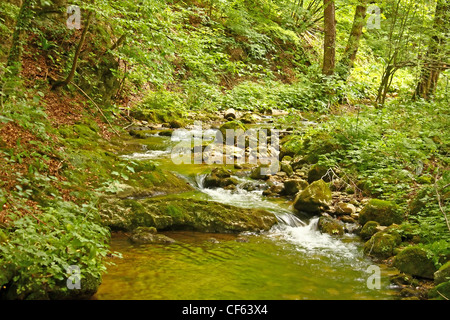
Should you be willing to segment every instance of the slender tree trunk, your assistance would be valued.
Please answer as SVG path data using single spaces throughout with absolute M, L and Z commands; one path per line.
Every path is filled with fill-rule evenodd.
M 324 49 L 323 66 L 322 73 L 328 76 L 334 74 L 336 62 L 335 60 L 336 50 L 336 31 L 335 8 L 335 4 L 334 0 L 324 0 L 324 30 L 325 34 L 324 41 Z
M 356 8 L 354 19 L 348 42 L 342 57 L 339 63 L 339 74 L 344 80 L 348 77 L 352 68 L 353 68 L 359 47 L 360 40 L 362 35 L 363 28 L 366 22 L 365 20 L 366 16 L 368 0 L 360 0 Z
M 428 100 L 434 93 L 436 89 L 440 74 L 445 67 L 446 62 L 442 60 L 445 59 L 446 55 L 443 51 L 445 44 L 445 33 L 449 31 L 447 25 L 450 17 L 450 1 L 446 0 L 438 0 L 436 7 L 435 19 L 433 25 L 435 35 L 431 38 L 427 55 L 424 59 L 424 63 L 420 78 L 415 93 L 414 98 L 420 97 Z
M 24 29 L 25 31 L 29 26 L 31 21 L 32 13 L 33 0 L 24 0 L 21 7 L 18 15 L 16 24 L 15 29 L 13 34 L 12 43 L 8 57 L 7 66 L 11 68 L 11 76 L 17 76 L 19 72 L 23 47 L 21 40 Z
M 71 70 L 69 74 L 66 78 L 65 80 L 56 82 L 52 87 L 52 90 L 56 89 L 63 86 L 67 86 L 73 79 L 75 74 L 78 62 L 79 57 L 81 53 L 82 46 L 84 45 L 86 37 L 92 18 L 93 14 L 92 11 L 89 11 L 86 24 L 83 31 L 79 42 L 76 50 Z

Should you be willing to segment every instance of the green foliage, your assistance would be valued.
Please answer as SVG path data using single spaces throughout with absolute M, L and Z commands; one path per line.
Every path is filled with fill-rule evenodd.
M 28 215 L 21 217 L 16 217 L 8 233 L 8 241 L 0 246 L 0 267 L 1 271 L 0 286 L 14 284 L 14 293 L 8 293 L 24 299 L 31 293 L 44 296 L 57 288 L 63 292 L 68 290 L 65 286 L 65 281 L 68 277 L 67 268 L 72 265 L 78 265 L 81 270 L 81 282 L 88 274 L 99 280 L 104 269 L 103 260 L 108 251 L 106 242 L 109 233 L 107 229 L 101 226 L 95 206 L 87 205 L 79 206 L 69 202 L 56 201 L 52 206 L 45 207 L 39 218 Z

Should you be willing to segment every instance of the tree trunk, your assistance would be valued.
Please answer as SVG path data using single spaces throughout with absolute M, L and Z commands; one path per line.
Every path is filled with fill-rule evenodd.
M 358 5 L 357 5 L 353 23 L 347 45 L 345 49 L 342 57 L 339 63 L 339 74 L 343 79 L 347 79 L 354 64 L 359 47 L 360 40 L 362 35 L 363 28 L 366 22 L 366 16 L 368 0 L 360 0 Z
M 433 28 L 435 35 L 431 38 L 427 55 L 423 60 L 424 65 L 421 74 L 414 96 L 414 98 L 420 97 L 428 100 L 435 92 L 439 78 L 441 72 L 445 69 L 448 62 L 444 61 L 447 55 L 444 51 L 445 43 L 445 34 L 448 30 L 447 24 L 450 17 L 450 2 L 447 0 L 438 0 L 436 7 L 435 19 L 433 24 Z
M 66 86 L 72 81 L 75 74 L 78 62 L 82 47 L 84 44 L 86 37 L 92 18 L 92 11 L 89 11 L 86 24 L 77 47 L 72 65 L 71 71 L 65 80 L 56 82 L 52 87 L 52 91 L 62 86 Z
M 324 53 L 322 74 L 329 76 L 334 74 L 335 67 L 336 43 L 336 31 L 335 8 L 335 4 L 334 0 L 324 0 L 324 31 L 325 35 L 324 40 Z
M 18 15 L 16 24 L 15 29 L 13 34 L 12 43 L 8 57 L 7 63 L 7 67 L 11 67 L 11 76 L 17 76 L 19 72 L 23 47 L 21 41 L 23 31 L 29 27 L 31 21 L 32 13 L 33 0 L 24 0 L 21 7 Z

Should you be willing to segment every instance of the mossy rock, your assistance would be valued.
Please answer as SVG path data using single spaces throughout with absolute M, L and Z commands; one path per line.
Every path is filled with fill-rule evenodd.
M 256 123 L 259 119 L 260 118 L 256 115 L 250 112 L 251 113 L 247 113 L 244 115 L 239 119 L 242 123 L 247 124 L 252 124 Z
M 390 283 L 391 283 L 397 286 L 419 286 L 419 280 L 418 280 L 407 274 L 402 273 L 398 273 L 400 274 L 397 274 L 390 276 Z
M 132 136 L 138 139 L 145 139 L 153 135 L 158 134 L 158 131 L 156 130 L 130 130 L 129 133 Z
M 428 292 L 428 297 L 429 299 L 438 300 L 449 300 L 450 298 L 450 280 L 446 282 L 440 283 L 440 284 L 433 288 Z
M 294 173 L 292 168 L 290 164 L 285 162 L 281 162 L 280 167 L 282 172 L 284 172 L 289 176 L 293 175 L 293 173 Z
M 401 238 L 399 234 L 392 232 L 392 233 L 385 231 L 379 231 L 372 236 L 364 245 L 364 253 L 369 256 L 382 259 L 388 258 L 394 255 L 394 251 L 398 246 L 401 242 Z
M 338 220 L 332 218 L 327 216 L 321 216 L 319 219 L 318 224 L 318 228 L 322 233 L 326 233 L 330 235 L 343 235 L 344 233 L 344 227 L 343 223 Z
M 314 164 L 310 169 L 308 172 L 308 183 L 311 183 L 318 180 L 322 179 L 327 182 L 331 181 L 330 180 L 328 176 L 326 175 L 328 171 L 328 168 L 324 166 L 316 164 Z
M 371 199 L 367 204 L 361 211 L 359 215 L 359 222 L 362 226 L 369 221 L 375 221 L 379 223 L 384 226 L 389 226 L 394 223 L 399 224 L 403 221 L 403 215 L 395 203 L 388 201 L 381 200 L 375 199 Z
M 394 260 L 394 266 L 402 272 L 415 276 L 423 278 L 432 279 L 434 278 L 434 273 L 436 272 L 436 268 L 432 260 L 424 249 L 416 246 L 412 246 L 404 249 L 397 254 Z
M 434 283 L 437 285 L 447 281 L 450 281 L 450 261 L 447 261 L 444 265 L 439 268 L 439 270 L 435 272 L 434 277 Z
M 234 120 L 224 123 L 219 129 L 219 130 L 222 134 L 223 138 L 223 141 L 226 141 L 226 130 L 235 130 L 233 131 L 239 130 L 243 130 L 244 132 L 248 129 L 247 128 L 243 123 L 238 120 Z
M 169 122 L 170 127 L 176 129 L 183 128 L 187 125 L 186 124 L 182 119 L 174 119 Z
M 220 167 L 213 169 L 211 173 L 206 176 L 204 180 L 204 187 L 207 188 L 223 188 L 227 187 L 231 185 L 236 185 L 240 182 L 239 181 L 231 176 L 231 171 L 221 167 Z
M 246 231 L 253 231 L 268 230 L 277 223 L 276 217 L 271 213 L 264 210 L 241 208 L 210 201 L 196 199 L 181 195 L 175 195 L 143 200 L 135 200 L 129 199 L 125 200 L 109 199 L 105 199 L 101 205 L 100 214 L 104 224 L 115 230 L 133 230 L 139 227 L 154 227 L 159 230 L 192 230 L 204 232 L 231 233 Z
M 294 201 L 294 207 L 296 210 L 310 214 L 317 214 L 330 206 L 332 199 L 332 195 L 331 191 L 328 186 L 323 180 L 319 180 L 314 182 L 304 189 L 303 191 L 299 192 Z
M 379 225 L 379 223 L 375 221 L 368 221 L 362 228 L 359 234 L 360 236 L 363 240 L 367 240 L 371 238 L 374 234 L 378 232 L 377 228 Z
M 152 227 L 139 227 L 130 234 L 129 239 L 132 243 L 139 244 L 170 244 L 175 242 L 175 240 L 162 234 L 158 234 L 156 228 Z
M 283 194 L 286 195 L 292 196 L 305 189 L 308 185 L 308 184 L 305 180 L 299 179 L 290 179 L 292 180 L 288 180 L 284 181 L 284 185 Z
M 269 178 L 269 174 L 265 174 L 266 172 L 270 172 L 269 166 L 263 164 L 256 167 L 251 171 L 250 178 L 256 180 L 266 180 Z
M 66 281 L 63 281 L 54 288 L 53 290 L 46 293 L 46 297 L 41 296 L 40 298 L 33 296 L 26 298 L 31 300 L 40 299 L 61 300 L 86 300 L 91 298 L 97 291 L 101 283 L 101 277 L 97 277 L 91 274 L 87 273 L 83 273 L 83 269 L 81 269 L 80 289 L 76 289 L 69 290 L 66 285 Z

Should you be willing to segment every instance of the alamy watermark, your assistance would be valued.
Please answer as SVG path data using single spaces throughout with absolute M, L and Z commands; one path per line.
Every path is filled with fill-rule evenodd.
M 381 9 L 376 5 L 370 5 L 367 9 L 367 14 L 370 15 L 367 21 L 366 27 L 368 30 L 377 29 L 381 29 Z
M 69 275 L 66 281 L 66 285 L 69 290 L 77 289 L 81 289 L 81 271 L 78 265 L 71 265 L 66 269 L 66 273 Z
M 75 5 L 70 5 L 67 9 L 66 13 L 70 15 L 66 21 L 67 28 L 70 29 L 77 29 L 77 30 L 81 29 L 81 11 L 79 6 Z
M 375 289 L 380 290 L 381 288 L 381 271 L 379 266 L 374 265 L 370 265 L 367 269 L 366 272 L 370 274 L 371 274 L 368 278 L 366 282 L 367 288 L 372 290 Z

